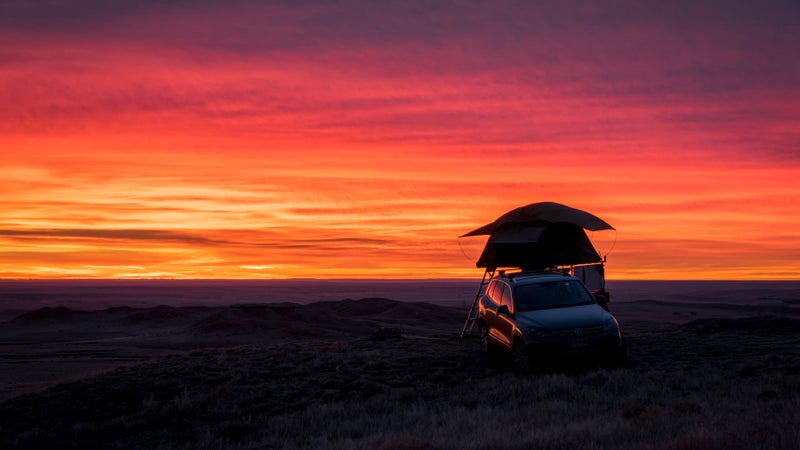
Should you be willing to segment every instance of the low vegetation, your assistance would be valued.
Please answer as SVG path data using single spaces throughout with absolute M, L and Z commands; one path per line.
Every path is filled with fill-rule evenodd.
M 56 447 L 61 448 L 405 448 L 722 449 L 753 448 L 800 449 L 800 332 L 794 323 L 777 333 L 767 332 L 759 319 L 722 324 L 701 322 L 629 333 L 629 361 L 623 369 L 609 370 L 592 367 L 553 367 L 525 376 L 512 373 L 501 355 L 481 355 L 477 339 L 460 340 L 452 336 L 372 340 L 368 337 L 214 348 L 162 357 L 151 362 L 120 368 L 89 379 L 58 385 L 44 392 L 21 396 L 0 404 L 0 448 Z

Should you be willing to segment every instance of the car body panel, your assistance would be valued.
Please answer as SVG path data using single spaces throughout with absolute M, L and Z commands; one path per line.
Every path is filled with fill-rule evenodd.
M 524 326 L 546 329 L 561 329 L 571 327 L 580 327 L 614 320 L 613 316 L 608 312 L 595 303 L 588 305 L 570 306 L 570 307 L 520 311 L 516 315 L 516 320 L 521 329 Z
M 497 314 L 494 325 L 494 335 L 490 331 L 490 336 L 494 337 L 498 343 L 508 349 L 510 349 L 513 342 L 513 335 L 515 328 L 515 324 L 513 320 L 513 316 L 504 314 Z
M 479 322 L 488 329 L 489 340 L 493 345 L 509 352 L 516 341 L 523 345 L 531 356 L 599 355 L 604 356 L 620 354 L 623 350 L 623 338 L 618 323 L 612 314 L 601 307 L 588 292 L 581 282 L 570 275 L 554 272 L 527 274 L 523 272 L 512 276 L 501 275 L 491 281 L 486 293 L 481 298 L 479 304 Z M 498 302 L 496 285 L 502 285 L 509 289 L 513 296 L 516 292 L 515 287 L 538 283 L 554 285 L 562 284 L 577 292 L 574 298 L 565 299 L 566 306 L 555 306 L 547 304 L 541 309 L 518 310 L 516 298 L 512 299 L 508 313 L 498 311 L 504 302 Z M 572 301 L 583 304 L 568 304 Z

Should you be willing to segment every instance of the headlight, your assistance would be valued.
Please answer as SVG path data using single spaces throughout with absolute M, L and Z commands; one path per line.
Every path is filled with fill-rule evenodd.
M 603 329 L 606 332 L 619 331 L 618 323 L 615 319 L 611 318 L 611 319 L 604 322 Z

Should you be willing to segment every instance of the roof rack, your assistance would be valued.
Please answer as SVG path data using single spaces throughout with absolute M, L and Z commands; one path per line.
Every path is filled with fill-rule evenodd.
M 540 274 L 549 274 L 568 275 L 572 274 L 570 268 L 551 268 L 553 269 L 521 270 L 512 272 L 508 272 L 505 270 L 499 270 L 498 273 L 499 276 L 505 276 L 512 279 L 519 276 L 535 275 Z

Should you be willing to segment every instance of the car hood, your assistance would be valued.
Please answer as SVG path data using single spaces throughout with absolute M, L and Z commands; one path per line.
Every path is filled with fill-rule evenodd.
M 516 314 L 516 318 L 519 325 L 548 329 L 557 329 L 584 326 L 600 325 L 610 320 L 613 320 L 613 316 L 596 304 L 537 310 L 520 311 Z

